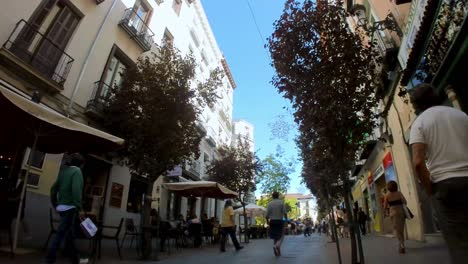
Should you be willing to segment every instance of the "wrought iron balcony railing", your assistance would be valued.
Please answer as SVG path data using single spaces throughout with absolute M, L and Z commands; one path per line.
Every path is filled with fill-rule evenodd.
M 126 9 L 124 15 L 119 24 L 138 44 L 144 51 L 149 51 L 154 42 L 153 39 L 154 34 L 151 30 L 146 24 L 144 20 L 137 14 L 133 8 L 128 8 L 130 9 Z
M 32 67 L 46 77 L 49 78 L 61 86 L 63 86 L 72 65 L 74 59 L 69 55 L 59 46 L 33 26 L 24 20 L 20 20 L 16 25 L 14 29 L 11 33 L 8 39 L 4 44 L 3 47 L 9 51 L 22 61 Z
M 98 81 L 94 83 L 94 87 L 91 99 L 87 102 L 86 111 L 87 113 L 92 114 L 98 117 L 102 115 L 104 109 L 108 106 L 110 94 L 111 94 L 111 87 L 103 82 L 104 81 Z

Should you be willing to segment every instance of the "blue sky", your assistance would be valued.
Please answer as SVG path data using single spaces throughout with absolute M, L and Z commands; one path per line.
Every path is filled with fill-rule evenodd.
M 270 59 L 267 50 L 263 47 L 266 42 L 266 38 L 270 36 L 273 31 L 273 22 L 280 17 L 284 6 L 284 0 L 201 0 L 218 43 L 225 56 L 237 85 L 234 95 L 234 119 L 244 119 L 252 123 L 255 127 L 254 135 L 257 153 L 262 160 L 269 153 L 274 153 L 278 144 L 284 149 L 286 157 L 297 156 L 297 151 L 293 139 L 295 131 L 291 131 L 288 141 L 273 138 L 269 124 L 275 121 L 279 115 L 285 116 L 287 121 L 292 122 L 292 116 L 284 107 L 289 108 L 290 103 L 279 94 L 271 82 L 275 70 L 270 65 Z M 295 173 L 291 176 L 291 184 L 289 192 L 306 192 L 305 188 L 300 186 L 300 164 L 297 164 Z M 255 16 L 255 21 L 247 4 L 249 3 Z M 255 25 L 256 20 L 259 30 Z

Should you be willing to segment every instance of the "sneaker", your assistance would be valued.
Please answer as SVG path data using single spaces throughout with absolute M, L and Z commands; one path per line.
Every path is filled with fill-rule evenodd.
M 276 246 L 273 246 L 274 255 L 277 256 L 278 256 L 278 250 Z
M 236 247 L 236 251 L 237 251 L 241 250 L 245 247 L 241 246 L 237 248 Z

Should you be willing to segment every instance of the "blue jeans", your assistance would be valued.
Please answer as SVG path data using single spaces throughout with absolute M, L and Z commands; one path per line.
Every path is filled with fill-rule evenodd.
M 236 249 L 238 249 L 241 247 L 237 239 L 234 227 L 222 227 L 221 230 L 221 238 L 220 249 L 221 251 L 225 251 L 225 247 L 226 241 L 228 238 L 227 236 L 229 235 Z
M 77 249 L 75 245 L 76 232 L 78 215 L 78 210 L 75 208 L 60 212 L 60 221 L 58 229 L 56 234 L 49 249 L 46 259 L 47 263 L 56 263 L 56 255 L 59 248 L 63 239 L 65 238 L 65 251 L 66 255 L 70 258 L 73 264 L 79 263 L 79 255 Z

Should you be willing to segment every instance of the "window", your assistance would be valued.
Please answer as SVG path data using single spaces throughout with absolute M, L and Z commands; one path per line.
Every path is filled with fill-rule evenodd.
M 201 61 L 206 65 L 204 66 L 208 66 L 208 60 L 206 54 L 204 50 L 202 50 L 201 55 Z
M 200 42 L 197 35 L 196 36 L 196 31 L 195 33 L 194 29 L 190 29 L 190 35 L 192 39 L 192 40 L 196 46 L 197 47 L 201 46 L 200 45 Z
M 34 167 L 40 169 L 42 169 L 46 154 L 44 152 L 36 151 L 38 150 L 34 151 L 31 158 L 30 151 L 32 150 L 28 149 L 27 153 L 28 157 L 28 162 L 26 163 L 32 167 Z
M 39 174 L 30 172 L 28 176 L 27 183 L 27 185 L 32 186 L 38 187 L 39 185 L 40 176 Z M 27 170 L 23 169 L 21 171 L 21 176 L 22 176 L 24 180 L 24 178 L 26 174 Z
M 137 213 L 141 212 L 142 208 L 142 204 L 144 197 L 145 194 L 147 190 L 147 184 L 144 179 L 140 179 L 137 177 L 132 177 L 130 184 L 127 202 L 127 212 L 136 213 Z
M 125 70 L 133 65 L 133 61 L 129 58 L 115 45 L 112 49 L 107 62 L 101 78 L 101 82 L 100 91 L 96 94 L 102 97 L 107 96 L 111 87 L 120 87 L 122 84 L 124 78 Z
M 28 22 L 29 24 L 23 28 L 15 43 L 15 54 L 21 58 L 26 59 L 38 70 L 45 75 L 59 82 L 64 81 L 57 78 L 62 72 L 56 72 L 57 65 L 61 63 L 61 59 L 64 54 L 64 50 L 75 30 L 82 15 L 78 13 L 77 9 L 71 5 L 69 1 L 49 0 L 43 0 Z
M 166 28 L 164 32 L 163 41 L 166 45 L 171 46 L 175 45 L 174 44 L 174 37 L 170 31 Z
M 149 22 L 150 14 L 150 9 L 147 4 L 146 4 L 141 0 L 136 0 L 136 1 L 133 7 L 133 11 L 134 11 L 131 16 L 130 19 L 129 25 L 131 25 L 140 31 L 143 26 L 143 22 L 147 24 Z
M 180 11 L 182 6 L 182 0 L 173 0 L 173 4 L 172 6 L 177 15 L 180 15 Z

